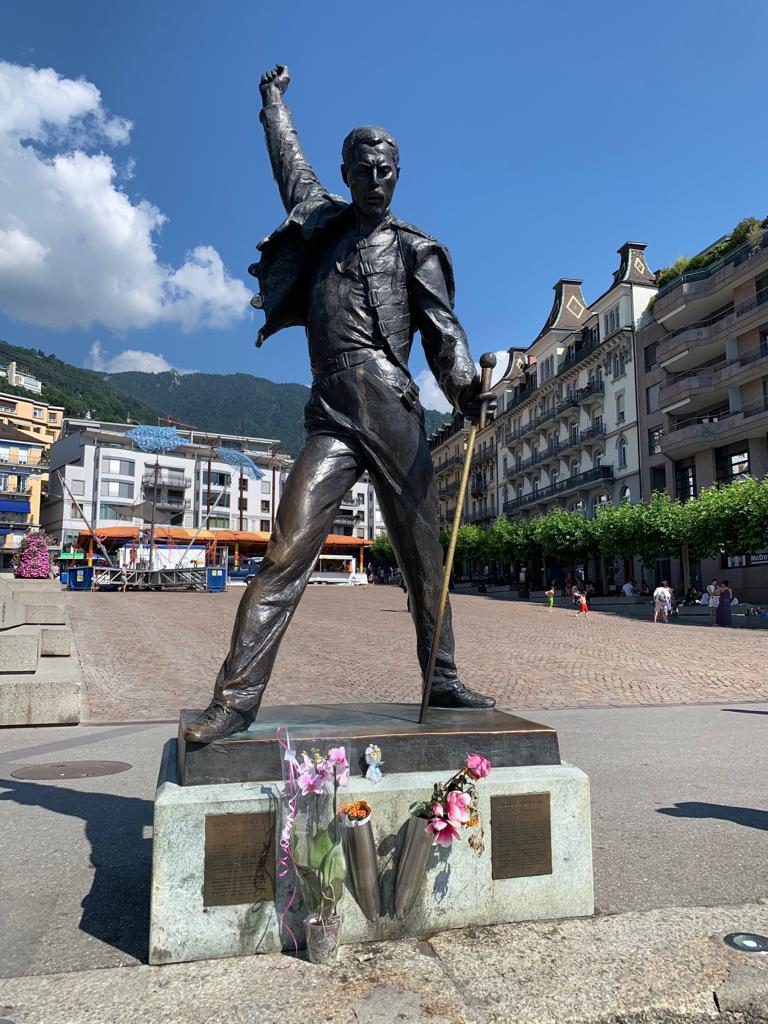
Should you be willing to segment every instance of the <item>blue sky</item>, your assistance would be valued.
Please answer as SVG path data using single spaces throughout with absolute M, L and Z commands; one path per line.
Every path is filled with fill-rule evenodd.
M 258 123 L 260 72 L 278 61 L 290 64 L 293 80 L 287 96 L 314 167 L 328 188 L 343 192 L 338 169 L 341 138 L 356 123 L 382 123 L 399 138 L 403 170 L 393 208 L 447 244 L 455 261 L 458 308 L 476 358 L 483 350 L 529 344 L 547 316 L 554 282 L 561 276 L 581 277 L 588 301 L 604 290 L 617 263 L 616 248 L 627 239 L 646 241 L 652 268 L 702 248 L 747 215 L 768 213 L 765 53 L 768 7 L 763 0 L 707 0 L 633 3 L 392 3 L 388 6 L 226 2 L 208 5 L 163 1 L 56 3 L 10 0 L 0 7 L 0 59 L 6 61 L 6 88 L 21 94 L 19 127 L 0 137 L 16 183 L 0 214 L 0 338 L 57 354 L 82 366 L 141 365 L 120 353 L 151 353 L 180 368 L 219 372 L 246 371 L 280 381 L 309 381 L 304 336 L 298 329 L 275 336 L 258 352 L 252 346 L 262 315 L 242 311 L 255 245 L 283 216 Z M 31 164 L 26 125 L 52 110 L 61 114 L 56 131 L 38 127 Z M 61 77 L 42 80 L 24 68 L 51 68 Z M 80 79 L 94 88 L 80 96 L 66 81 Z M 31 90 L 40 95 L 37 114 L 24 103 Z M 411 369 L 423 370 L 424 358 L 416 345 Z M 66 208 L 61 207 L 60 173 L 65 176 Z M 54 161 L 80 151 L 84 160 Z

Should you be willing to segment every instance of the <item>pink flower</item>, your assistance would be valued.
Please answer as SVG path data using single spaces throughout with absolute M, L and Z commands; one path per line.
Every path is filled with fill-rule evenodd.
M 467 759 L 467 768 L 470 774 L 476 779 L 482 779 L 487 777 L 491 771 L 491 763 L 479 754 L 472 754 Z
M 327 763 L 329 771 L 329 777 L 333 778 L 335 772 L 336 783 L 341 787 L 347 786 L 349 781 L 349 764 L 345 749 L 342 745 L 341 747 L 331 748 L 328 752 L 327 759 Z
M 326 791 L 326 784 L 327 776 L 322 769 L 322 764 L 317 767 L 306 754 L 302 753 L 302 760 L 298 767 L 298 774 L 297 781 L 303 795 L 323 795 Z
M 470 819 L 469 807 L 471 800 L 470 795 L 457 791 L 452 791 L 447 794 L 448 814 L 451 821 L 458 824 L 466 824 Z
M 441 818 L 445 816 L 445 810 L 443 804 L 437 802 L 432 808 L 432 813 L 433 817 L 437 818 Z
M 432 818 L 426 827 L 426 831 L 433 833 L 433 845 L 450 846 L 454 839 L 460 839 L 460 829 L 458 825 L 449 818 Z
M 302 795 L 323 795 L 326 791 L 326 779 L 324 775 L 313 772 L 300 772 L 297 780 L 301 789 Z

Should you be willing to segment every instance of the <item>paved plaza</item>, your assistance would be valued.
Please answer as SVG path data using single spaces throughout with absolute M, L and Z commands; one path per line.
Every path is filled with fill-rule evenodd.
M 555 609 L 551 615 L 542 605 L 459 593 L 452 597 L 459 669 L 466 684 L 496 697 L 501 707 L 516 709 L 731 702 L 768 700 L 768 683 L 765 672 L 768 632 L 741 629 L 723 630 L 706 625 L 665 625 L 594 611 L 585 622 L 570 609 Z M 205 706 L 210 698 L 213 680 L 225 653 L 242 588 L 223 594 L 175 593 L 69 593 L 67 599 L 86 682 L 83 721 L 110 722 L 177 719 L 179 708 Z M 420 685 L 413 630 L 403 592 L 393 585 L 360 588 L 309 587 L 280 649 L 265 703 L 376 701 L 416 701 Z

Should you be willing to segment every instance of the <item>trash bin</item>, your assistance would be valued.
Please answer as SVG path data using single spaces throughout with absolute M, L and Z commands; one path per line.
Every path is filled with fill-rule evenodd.
M 207 591 L 213 593 L 226 591 L 227 576 L 226 569 L 215 567 L 207 567 Z
M 94 568 L 90 566 L 86 566 L 81 568 L 71 569 L 68 573 L 68 580 L 67 585 L 69 590 L 88 591 L 92 589 Z

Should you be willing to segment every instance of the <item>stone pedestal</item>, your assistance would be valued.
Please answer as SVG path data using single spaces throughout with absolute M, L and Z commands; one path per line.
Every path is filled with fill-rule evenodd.
M 485 848 L 478 856 L 468 845 L 466 835 L 449 849 L 435 847 L 430 854 L 426 875 L 410 913 L 401 921 L 394 916 L 393 884 L 410 804 L 429 797 L 434 782 L 450 773 L 436 770 L 388 774 L 376 785 L 355 777 L 343 792 L 343 800 L 367 799 L 373 807 L 373 827 L 382 875 L 382 916 L 372 923 L 367 921 L 348 891 L 341 902 L 343 943 L 388 939 L 476 925 L 592 915 L 593 891 L 589 782 L 582 770 L 564 763 L 494 768 L 490 777 L 478 784 Z M 278 909 L 287 906 L 294 888 L 291 879 L 276 877 L 274 849 L 263 830 L 246 869 L 245 890 L 238 890 L 237 874 L 243 882 L 243 864 L 232 869 L 232 884 L 227 895 L 227 854 L 212 841 L 231 825 L 230 836 L 245 835 L 253 822 L 269 823 L 279 837 L 282 813 L 280 781 L 181 786 L 179 778 L 177 743 L 170 740 L 164 751 L 155 804 L 152 895 L 149 962 L 156 964 L 293 949 L 290 933 L 279 926 Z M 527 864 L 513 850 L 518 839 L 523 840 L 524 824 L 519 829 L 509 817 L 527 804 L 549 802 L 549 845 L 551 864 L 539 857 Z M 304 913 L 298 893 L 285 922 L 303 945 L 302 920 Z M 249 881 L 257 882 L 244 902 L 222 903 L 249 888 Z M 500 878 L 512 868 L 518 876 Z M 520 875 L 520 870 L 547 872 Z M 539 820 L 537 843 L 541 844 L 541 824 Z

